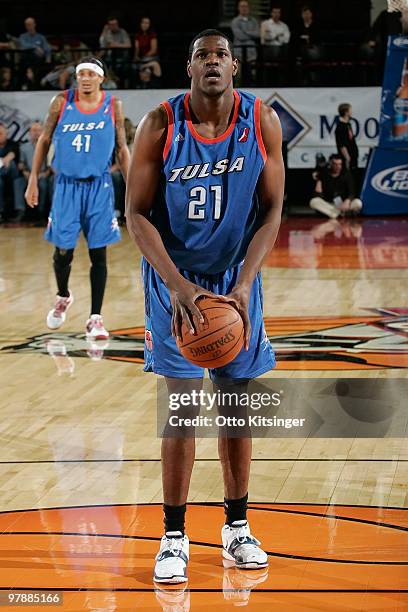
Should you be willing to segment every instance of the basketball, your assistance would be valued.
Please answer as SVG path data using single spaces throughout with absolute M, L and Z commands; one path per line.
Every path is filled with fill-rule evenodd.
M 184 322 L 181 329 L 182 339 L 177 342 L 178 347 L 182 355 L 192 363 L 203 368 L 218 368 L 224 366 L 233 360 L 243 348 L 244 340 L 244 326 L 241 316 L 233 305 L 215 298 L 204 297 L 197 301 L 197 305 L 204 317 L 204 322 L 198 324 L 195 318 L 194 323 L 196 327 L 196 335 L 191 335 Z

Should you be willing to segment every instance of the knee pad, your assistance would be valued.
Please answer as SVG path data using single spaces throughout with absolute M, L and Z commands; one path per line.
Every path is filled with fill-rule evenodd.
M 56 247 L 53 257 L 54 264 L 59 267 L 65 267 L 70 265 L 73 259 L 74 249 L 61 249 L 58 247 Z

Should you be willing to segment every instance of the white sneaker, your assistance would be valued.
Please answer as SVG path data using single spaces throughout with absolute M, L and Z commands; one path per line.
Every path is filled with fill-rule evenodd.
M 86 321 L 86 338 L 93 341 L 96 340 L 109 340 L 109 332 L 104 328 L 102 316 L 98 314 L 94 314 Z
M 251 535 L 248 523 L 245 519 L 233 522 L 232 526 L 224 525 L 222 529 L 223 556 L 224 558 L 235 562 L 236 567 L 247 569 L 258 569 L 268 566 L 268 558 L 266 553 L 259 547 L 260 543 L 255 537 Z
M 162 537 L 161 542 L 160 549 L 155 559 L 156 561 L 153 578 L 155 582 L 162 583 L 181 583 L 187 581 L 187 565 L 189 558 L 189 539 L 179 531 L 168 532 Z
M 67 297 L 62 297 L 58 295 L 56 296 L 56 300 L 54 308 L 49 311 L 46 319 L 47 325 L 50 329 L 58 329 L 65 321 L 66 317 L 66 313 L 68 309 L 72 304 L 74 300 L 72 293 Z

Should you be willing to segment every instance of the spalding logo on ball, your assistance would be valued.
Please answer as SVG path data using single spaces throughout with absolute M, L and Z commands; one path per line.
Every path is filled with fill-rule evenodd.
M 183 320 L 181 331 L 182 339 L 177 341 L 177 345 L 182 355 L 193 364 L 205 368 L 218 368 L 224 366 L 233 360 L 243 348 L 244 342 L 244 327 L 242 319 L 239 313 L 233 305 L 216 298 L 202 297 L 196 303 L 204 318 L 204 323 L 199 323 L 194 319 L 196 331 L 195 335 L 191 335 Z

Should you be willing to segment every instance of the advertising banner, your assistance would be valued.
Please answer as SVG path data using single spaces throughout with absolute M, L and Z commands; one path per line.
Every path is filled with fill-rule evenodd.
M 383 147 L 402 148 L 408 149 L 408 36 L 401 36 L 389 36 L 387 51 L 386 68 L 384 74 L 384 78 L 381 105 L 380 134 L 379 146 Z
M 408 212 L 408 151 L 393 149 L 387 149 L 379 147 L 374 149 L 370 158 L 366 174 L 362 192 L 363 210 L 363 214 L 403 214 Z
M 403 214 L 408 213 L 408 36 L 399 35 L 389 37 L 388 44 L 381 103 L 379 146 L 373 150 L 367 170 L 361 196 L 363 203 L 363 214 Z
M 323 154 L 327 159 L 336 149 L 334 133 L 337 119 L 337 108 L 340 103 L 349 102 L 353 108 L 352 125 L 359 148 L 359 166 L 365 167 L 369 150 L 378 143 L 380 100 L 380 87 L 351 87 L 349 88 L 261 88 L 248 90 L 273 107 L 280 117 L 284 138 L 288 144 L 288 168 L 315 168 L 316 153 Z M 27 134 L 31 120 L 44 118 L 52 96 L 58 92 L 42 91 L 40 92 L 5 92 L 1 94 L 0 107 L 0 121 L 4 122 L 8 128 L 10 138 L 23 141 L 27 139 Z M 156 107 L 164 100 L 178 94 L 181 90 L 122 90 L 111 92 L 122 100 L 125 114 L 136 125 L 144 114 Z

